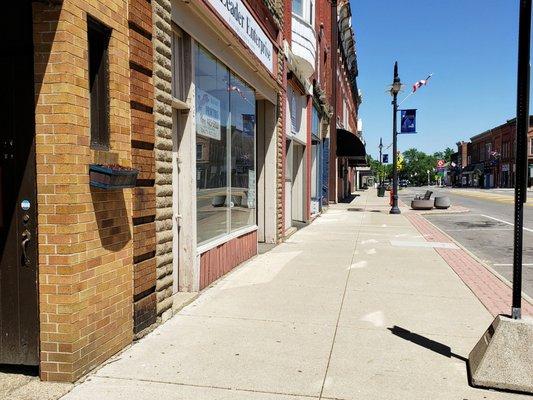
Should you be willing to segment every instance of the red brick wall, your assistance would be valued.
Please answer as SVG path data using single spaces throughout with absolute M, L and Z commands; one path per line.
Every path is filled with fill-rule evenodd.
M 257 254 L 257 231 L 252 232 L 238 237 L 216 247 L 204 253 L 200 257 L 200 289 L 204 288 L 225 274 L 229 272 L 237 266 Z

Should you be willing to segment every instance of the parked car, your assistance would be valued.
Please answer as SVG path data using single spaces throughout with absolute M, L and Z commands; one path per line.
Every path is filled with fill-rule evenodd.
M 402 187 L 408 187 L 410 183 L 409 180 L 405 179 L 403 179 L 399 181 L 399 186 Z

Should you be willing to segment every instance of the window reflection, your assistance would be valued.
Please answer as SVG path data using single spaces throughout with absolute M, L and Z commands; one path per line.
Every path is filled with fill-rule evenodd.
M 255 224 L 256 218 L 255 208 L 256 196 L 255 155 L 255 93 L 252 88 L 235 75 L 205 49 L 198 45 L 196 50 L 196 160 L 197 202 L 197 242 L 201 244 L 235 230 Z
M 196 167 L 197 193 L 197 241 L 201 243 L 228 233 L 229 229 L 229 209 L 226 203 L 228 192 L 227 159 L 227 123 L 229 116 L 229 100 L 227 86 L 229 79 L 229 70 L 199 46 L 197 53 L 195 83 L 196 81 L 196 112 L 197 154 Z
M 231 136 L 231 198 L 233 206 L 231 210 L 231 231 L 255 224 L 256 179 L 255 172 L 255 92 L 235 75 L 231 74 L 230 90 Z

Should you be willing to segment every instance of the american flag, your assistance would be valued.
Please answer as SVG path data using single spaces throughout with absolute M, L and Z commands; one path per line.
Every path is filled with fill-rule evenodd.
M 411 93 L 414 93 L 421 87 L 427 84 L 432 75 L 431 73 L 426 79 L 417 81 L 413 86 L 413 92 Z

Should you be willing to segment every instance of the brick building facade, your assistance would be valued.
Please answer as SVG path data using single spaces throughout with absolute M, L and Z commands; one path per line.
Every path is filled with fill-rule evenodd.
M 289 233 L 294 221 L 307 222 L 330 200 L 337 201 L 353 189 L 353 164 L 348 156 L 337 157 L 336 138 L 338 128 L 360 141 L 357 119 L 360 100 L 356 83 L 357 67 L 349 2 L 304 0 L 305 9 L 292 9 L 296 2 L 277 0 L 235 0 L 230 7 L 217 0 L 186 2 L 179 0 L 56 0 L 18 2 L 6 17 L 2 44 L 11 80 L 5 90 L 3 145 L 5 155 L 1 167 L 3 215 L 0 219 L 4 249 L 0 310 L 2 342 L 0 363 L 38 365 L 42 380 L 74 381 L 173 315 L 177 309 L 234 267 L 258 253 L 258 243 L 280 243 Z M 137 172 L 136 184 L 110 189 L 90 181 L 95 168 Z M 333 178 L 333 198 L 327 182 Z
M 461 182 L 463 186 L 468 186 L 486 188 L 510 188 L 514 187 L 516 168 L 516 120 L 512 119 L 503 124 L 471 137 L 470 142 L 458 142 L 458 149 L 462 157 L 462 174 Z M 530 129 L 528 135 L 528 154 L 529 164 L 528 169 L 529 185 L 533 185 L 533 129 Z M 533 117 L 530 117 L 530 126 L 533 122 Z

